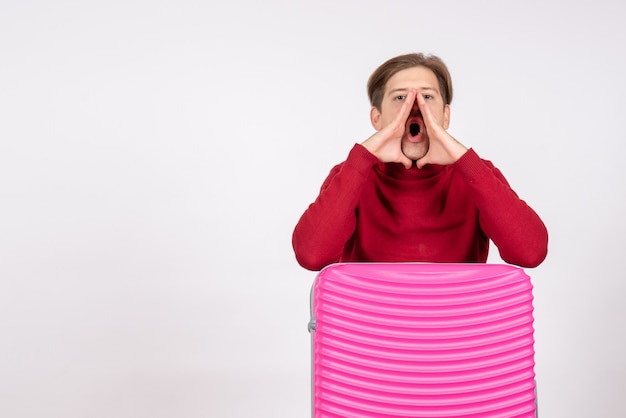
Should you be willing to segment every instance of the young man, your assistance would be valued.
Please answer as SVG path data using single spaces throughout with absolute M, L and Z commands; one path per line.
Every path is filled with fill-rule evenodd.
M 433 55 L 409 54 L 392 58 L 380 66 L 368 80 L 368 93 L 372 106 L 370 115 L 371 123 L 377 132 L 361 144 L 355 144 L 344 162 L 334 167 L 323 184 L 319 196 L 304 213 L 294 230 L 292 241 L 296 257 L 301 266 L 315 271 L 336 262 L 487 262 L 490 238 L 498 248 L 502 259 L 506 262 L 524 267 L 534 267 L 540 264 L 547 254 L 547 230 L 538 215 L 516 195 L 500 172 L 491 162 L 480 159 L 474 150 L 466 148 L 448 133 L 452 95 L 451 79 L 447 68 L 441 59 Z

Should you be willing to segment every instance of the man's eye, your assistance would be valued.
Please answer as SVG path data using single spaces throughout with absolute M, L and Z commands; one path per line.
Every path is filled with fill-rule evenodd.
M 402 101 L 406 99 L 407 96 L 405 95 L 398 95 L 400 96 L 396 96 L 395 99 L 396 100 Z
M 424 95 L 423 96 L 425 100 L 429 100 L 433 99 L 433 96 L 431 95 L 426 94 Z

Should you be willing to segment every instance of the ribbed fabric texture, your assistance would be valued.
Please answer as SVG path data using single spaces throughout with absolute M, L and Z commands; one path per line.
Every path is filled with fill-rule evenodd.
M 316 325 L 313 335 L 313 406 L 315 418 L 350 418 L 422 417 L 426 418 L 535 417 L 532 284 L 522 269 L 506 265 L 462 264 L 332 264 L 321 271 L 313 287 L 312 312 Z

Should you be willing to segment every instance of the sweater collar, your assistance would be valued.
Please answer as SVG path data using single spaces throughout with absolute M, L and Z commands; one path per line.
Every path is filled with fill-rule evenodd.
M 440 165 L 429 164 L 419 170 L 414 162 L 410 169 L 406 169 L 401 163 L 385 163 L 379 162 L 377 166 L 377 170 L 385 175 L 396 179 L 409 180 L 426 179 L 437 175 L 443 170 L 444 166 Z

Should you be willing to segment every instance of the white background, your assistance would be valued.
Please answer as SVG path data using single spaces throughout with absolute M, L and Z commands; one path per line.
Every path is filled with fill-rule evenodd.
M 519 195 L 538 211 L 550 231 L 550 254 L 539 268 L 527 270 L 535 285 L 536 355 L 542 417 L 626 417 L 626 285 L 623 265 L 626 229 L 625 140 L 626 8 L 619 0 L 439 1 L 158 1 L 0 0 L 0 417 L 133 417 L 309 417 L 309 335 L 307 331 L 309 289 L 315 275 L 297 266 L 291 247 L 291 232 L 301 213 L 315 197 L 330 168 L 345 158 L 351 146 L 372 134 L 365 86 L 368 75 L 388 57 L 419 50 L 440 55 L 448 64 L 454 80 L 451 133 L 500 168 Z M 500 262 L 494 249 L 490 262 Z

